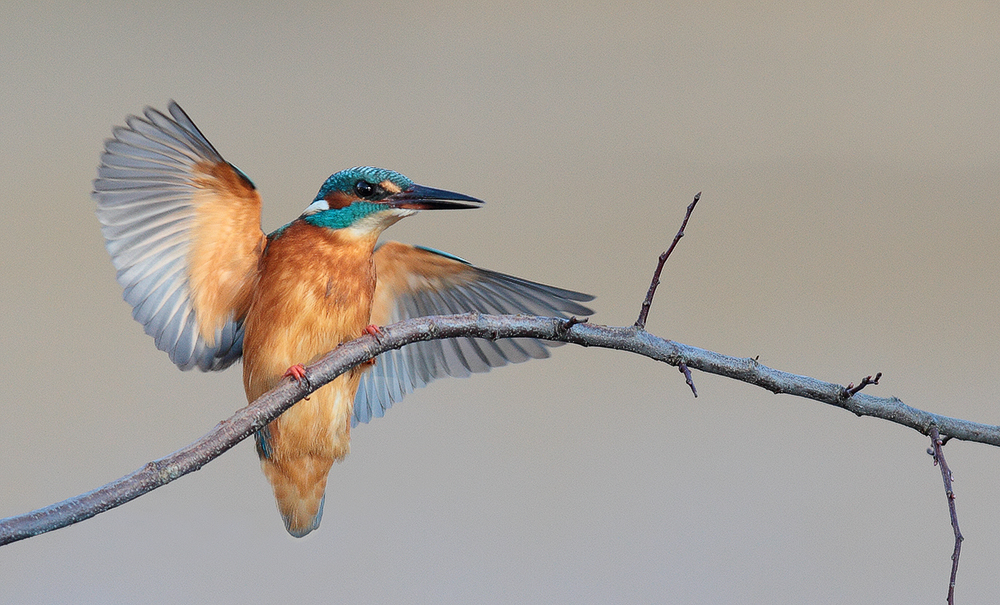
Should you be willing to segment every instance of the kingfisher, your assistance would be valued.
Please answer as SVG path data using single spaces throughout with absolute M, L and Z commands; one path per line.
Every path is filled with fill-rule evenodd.
M 363 165 L 330 175 L 299 217 L 266 236 L 260 226 L 260 195 L 247 175 L 224 159 L 177 103 L 170 101 L 166 113 L 148 106 L 141 116 L 129 116 L 104 144 L 93 194 L 107 247 L 135 319 L 180 369 L 223 370 L 242 358 L 244 390 L 250 403 L 288 377 L 300 381 L 305 375 L 302 369 L 342 343 L 406 318 L 469 312 L 504 314 L 526 313 L 559 317 L 592 314 L 583 304 L 594 297 L 477 267 L 462 258 L 429 248 L 378 239 L 387 227 L 422 210 L 479 208 L 483 201 L 463 194 L 419 185 L 397 172 Z M 547 348 L 559 344 L 534 339 L 490 340 L 468 338 L 410 344 L 348 371 L 295 405 L 255 434 L 257 453 L 288 533 L 302 538 L 320 525 L 329 471 L 350 452 L 350 429 L 377 416 L 414 389 L 443 376 L 466 376 L 510 363 L 549 356 Z

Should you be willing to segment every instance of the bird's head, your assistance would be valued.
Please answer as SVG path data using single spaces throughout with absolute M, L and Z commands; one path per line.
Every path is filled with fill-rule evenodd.
M 332 175 L 324 183 L 314 200 L 303 213 L 301 218 L 310 224 L 335 229 L 353 229 L 365 232 L 380 232 L 397 221 L 420 210 L 478 208 L 484 203 L 480 200 L 458 193 L 417 185 L 403 175 L 390 170 L 371 167 L 355 167 Z

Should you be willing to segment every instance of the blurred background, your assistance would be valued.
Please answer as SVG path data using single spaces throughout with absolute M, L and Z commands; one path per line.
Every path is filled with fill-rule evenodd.
M 22 513 L 100 486 L 196 439 L 245 403 L 239 369 L 211 375 L 179 372 L 131 318 L 105 251 L 89 195 L 103 141 L 127 115 L 177 99 L 223 155 L 253 177 L 264 199 L 263 227 L 269 232 L 298 215 L 330 173 L 362 163 L 397 169 L 422 184 L 460 191 L 488 201 L 478 212 L 426 213 L 391 228 L 390 238 L 441 248 L 489 268 L 595 294 L 595 323 L 632 324 L 659 253 L 668 245 L 694 193 L 705 192 L 683 240 L 667 268 L 647 326 L 655 334 L 844 385 L 881 370 L 882 384 L 865 390 L 941 414 L 1000 423 L 1000 296 L 997 289 L 1000 176 L 998 6 L 988 2 L 704 3 L 495 3 L 478 7 L 432 2 L 157 3 L 131 0 L 117 3 L 5 3 L 0 31 L 0 173 L 7 226 L 0 241 L 0 370 L 8 380 L 0 399 L 0 517 Z M 924 436 L 903 427 L 696 372 L 697 400 L 674 368 L 623 353 L 563 346 L 549 359 L 430 385 L 354 434 L 352 455 L 331 474 L 323 526 L 304 540 L 287 536 L 249 442 L 175 483 L 85 523 L 0 548 L 0 601 L 23 603 L 352 601 L 357 603 L 624 602 L 912 603 L 945 600 L 953 541 L 943 489 Z M 1000 559 L 1000 449 L 955 441 L 947 446 L 965 540 L 956 594 L 965 602 L 1000 601 L 995 563 Z

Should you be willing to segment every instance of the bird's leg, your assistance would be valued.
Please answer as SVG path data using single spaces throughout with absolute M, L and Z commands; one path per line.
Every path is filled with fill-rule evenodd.
M 288 377 L 292 377 L 296 379 L 296 381 L 300 381 L 306 377 L 305 371 L 303 365 L 298 363 L 289 367 L 286 371 L 282 376 L 282 378 Z
M 282 378 L 290 377 L 294 378 L 297 382 L 301 382 L 303 379 L 306 380 L 307 385 L 311 387 L 311 383 L 305 373 L 304 365 L 297 363 L 289 367 L 282 376 Z M 307 400 L 310 398 L 306 397 L 303 399 Z
M 380 338 L 383 334 L 381 330 L 378 326 L 373 324 L 368 324 L 363 330 L 363 335 L 366 334 L 372 335 L 376 340 L 378 342 L 380 342 Z M 374 366 L 375 362 L 375 358 L 372 358 L 363 363 L 366 365 Z

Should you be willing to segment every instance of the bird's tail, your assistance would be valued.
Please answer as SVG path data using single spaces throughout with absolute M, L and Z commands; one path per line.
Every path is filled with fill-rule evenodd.
M 343 381 L 342 377 L 314 392 L 310 397 L 295 404 L 277 419 L 257 432 L 256 443 L 262 469 L 272 487 L 278 508 L 288 532 L 295 537 L 303 537 L 319 526 L 321 520 L 328 475 L 334 462 L 342 460 L 350 450 L 350 419 L 352 408 L 350 403 L 357 388 L 357 378 L 352 378 L 353 383 Z M 248 394 L 255 395 L 248 388 Z
M 288 532 L 295 537 L 302 537 L 319 527 L 322 516 L 328 475 L 334 461 L 333 458 L 311 454 L 306 454 L 300 457 L 277 461 L 266 458 L 261 459 L 262 470 L 272 486 L 278 508 Z

